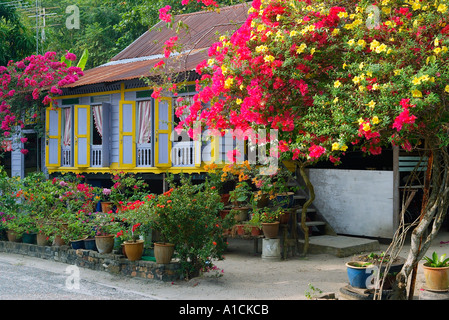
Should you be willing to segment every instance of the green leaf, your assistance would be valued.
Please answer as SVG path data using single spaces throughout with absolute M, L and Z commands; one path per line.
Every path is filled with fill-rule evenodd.
M 89 53 L 88 55 L 88 50 L 86 49 L 84 49 L 83 53 L 78 63 L 77 67 L 81 68 L 81 70 L 84 70 L 85 67 L 88 59 Z

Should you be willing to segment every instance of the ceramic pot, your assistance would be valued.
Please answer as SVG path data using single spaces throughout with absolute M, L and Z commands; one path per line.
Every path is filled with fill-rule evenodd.
M 36 238 L 37 234 L 35 233 L 28 233 L 26 232 L 22 234 L 22 242 L 24 243 L 31 244 L 35 244 L 37 243 Z
M 9 230 L 7 230 L 7 237 L 8 241 L 13 242 L 19 242 L 20 240 L 20 238 L 15 231 Z
M 438 268 L 427 266 L 425 262 L 422 267 L 423 267 L 423 271 L 426 285 L 427 289 L 437 291 L 447 291 L 449 288 L 449 267 L 438 267 Z
M 169 264 L 171 260 L 174 253 L 174 244 L 168 243 L 155 242 L 154 245 L 154 253 L 156 261 L 156 263 L 161 264 Z
M 86 238 L 88 239 L 84 239 L 84 248 L 87 250 L 97 251 L 96 242 L 95 243 L 95 238 Z
M 103 236 L 95 236 L 95 242 L 99 253 L 110 253 L 113 251 L 114 245 L 114 235 L 107 235 Z
M 44 246 L 48 245 L 48 237 L 47 235 L 42 233 L 38 233 L 36 237 L 36 241 L 38 246 Z
M 142 240 L 136 240 L 135 242 L 131 241 L 126 241 L 123 243 L 125 252 L 125 255 L 129 261 L 136 261 L 141 259 L 143 253 L 144 247 L 144 241 Z
M 61 246 L 65 245 L 65 242 L 60 235 L 56 235 L 53 242 L 53 246 Z
M 290 215 L 290 211 L 286 211 L 286 212 L 282 214 L 279 216 L 280 224 L 288 224 L 290 219 L 291 213 Z
M 259 236 L 261 232 L 260 228 L 258 227 L 253 226 L 251 229 L 251 236 Z
M 279 231 L 279 227 L 280 223 L 277 221 L 278 222 L 268 223 L 262 223 L 262 227 L 263 233 L 265 237 L 270 239 L 275 238 L 277 238 Z
M 374 265 L 369 265 L 363 266 L 365 262 L 352 261 L 346 263 L 348 279 L 351 286 L 355 288 L 359 288 L 366 289 L 368 286 L 368 282 L 369 282 L 368 278 L 373 274 L 374 270 Z
M 101 209 L 103 213 L 106 213 L 112 210 L 113 205 L 112 202 L 101 202 Z
M 84 246 L 84 239 L 80 239 L 76 240 L 72 240 L 71 239 L 70 244 L 72 248 L 73 249 L 77 250 L 78 249 L 82 249 L 86 248 Z
M 235 210 L 236 212 L 234 218 L 236 222 L 244 221 L 247 220 L 248 216 L 248 211 L 249 213 L 250 208 L 246 207 L 235 207 L 231 210 Z
M 281 204 L 279 205 L 284 208 L 288 208 L 293 207 L 294 203 L 294 193 L 292 192 L 288 192 L 284 193 L 276 194 L 276 201 Z

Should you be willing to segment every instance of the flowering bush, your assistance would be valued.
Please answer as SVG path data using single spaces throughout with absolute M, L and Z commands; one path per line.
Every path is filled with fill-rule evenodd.
M 55 52 L 48 52 L 43 55 L 33 55 L 17 62 L 10 61 L 7 66 L 0 66 L 0 99 L 0 118 L 1 126 L 0 145 L 7 148 L 8 143 L 3 143 L 4 139 L 10 138 L 17 127 L 24 128 L 25 123 L 33 121 L 36 129 L 42 128 L 39 123 L 42 106 L 48 106 L 52 100 L 52 96 L 62 93 L 60 88 L 64 85 L 72 83 L 78 80 L 83 74 L 82 70 L 78 67 L 70 66 L 69 68 L 66 63 L 60 61 Z M 66 59 L 72 60 L 77 59 L 73 54 L 68 53 Z M 29 151 L 24 148 L 20 151 L 25 154 Z
M 125 205 L 126 203 L 135 201 L 141 199 L 146 195 L 148 191 L 148 187 L 147 183 L 143 180 L 135 177 L 134 175 L 121 172 L 113 175 L 112 180 L 113 185 L 110 189 L 104 188 L 103 191 L 103 195 L 105 195 L 105 198 L 110 200 L 114 205 Z
M 159 231 L 164 240 L 175 244 L 175 250 L 180 261 L 181 269 L 187 278 L 198 275 L 201 270 L 207 267 L 211 268 L 213 259 L 221 259 L 225 248 L 225 243 L 222 236 L 223 232 L 218 213 L 224 207 L 219 198 L 221 198 L 216 189 L 211 187 L 208 183 L 196 185 L 192 184 L 190 179 L 182 176 L 178 186 L 175 183 L 172 175 L 168 179 L 170 190 L 154 199 L 154 220 L 151 225 L 155 230 Z

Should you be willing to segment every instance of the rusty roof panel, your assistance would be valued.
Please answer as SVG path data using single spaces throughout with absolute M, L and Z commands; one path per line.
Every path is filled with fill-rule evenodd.
M 176 16 L 175 23 L 181 20 L 189 27 L 187 32 L 183 31 L 179 34 L 168 28 L 161 22 L 157 24 L 150 30 L 146 32 L 120 53 L 111 59 L 109 63 L 85 71 L 83 76 L 77 82 L 63 87 L 70 88 L 100 83 L 128 80 L 157 75 L 151 72 L 152 67 L 163 58 L 163 45 L 170 37 L 178 36 L 178 44 L 182 45 L 184 52 L 178 55 L 172 55 L 165 63 L 172 67 L 174 72 L 183 72 L 193 70 L 202 61 L 208 58 L 207 50 L 214 42 L 218 41 L 219 36 L 228 32 L 233 33 L 241 26 L 247 16 L 249 4 L 240 4 L 233 6 L 221 8 L 219 13 L 212 11 L 206 11 Z
M 234 32 L 246 20 L 249 4 L 238 4 L 240 5 L 231 6 L 220 9 L 220 13 L 213 11 L 205 11 L 175 16 L 174 25 L 181 21 L 188 26 L 188 30 L 181 30 L 178 35 L 173 29 L 167 28 L 165 22 L 160 22 L 136 40 L 121 52 L 110 60 L 113 61 L 154 55 L 163 53 L 163 44 L 171 37 L 178 36 L 178 43 L 184 47 L 188 45 L 191 49 L 208 47 L 214 42 L 218 40 L 217 31 L 220 36 L 227 31 Z

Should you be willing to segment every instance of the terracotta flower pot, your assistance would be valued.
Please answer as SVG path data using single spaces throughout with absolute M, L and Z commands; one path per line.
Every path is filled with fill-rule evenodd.
M 442 267 L 436 268 L 427 266 L 425 263 L 423 266 L 423 271 L 427 288 L 427 289 L 431 290 L 440 291 L 444 291 L 448 290 L 449 286 L 449 267 Z
M 154 254 L 156 261 L 156 263 L 161 264 L 169 264 L 171 260 L 174 253 L 174 244 L 168 243 L 163 243 L 158 242 L 154 243 Z
M 60 235 L 56 235 L 53 242 L 53 246 L 62 246 L 66 244 L 65 242 Z
M 20 238 L 15 231 L 9 230 L 7 230 L 7 237 L 8 241 L 13 242 L 19 242 L 20 240 Z
M 103 213 L 106 213 L 112 210 L 112 206 L 113 206 L 112 202 L 101 202 L 101 208 Z
M 232 209 L 236 211 L 234 218 L 236 222 L 237 221 L 238 222 L 247 220 L 248 216 L 248 211 L 249 213 L 250 208 L 246 207 L 235 207 Z
M 262 227 L 263 233 L 265 237 L 270 239 L 277 238 L 279 230 L 279 226 L 280 224 L 278 220 L 277 222 L 269 223 L 262 223 Z
M 136 261 L 141 259 L 143 253 L 144 247 L 144 241 L 142 240 L 136 240 L 136 242 L 128 241 L 123 242 L 125 253 L 126 258 L 131 261 Z
M 44 246 L 48 245 L 48 237 L 47 235 L 42 233 L 38 233 L 36 237 L 37 245 L 40 246 Z
M 110 253 L 113 251 L 114 245 L 114 235 L 106 235 L 104 236 L 95 236 L 95 241 L 97 249 L 99 253 Z

